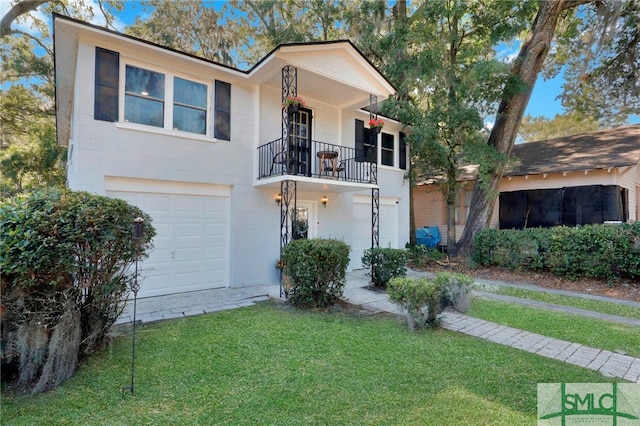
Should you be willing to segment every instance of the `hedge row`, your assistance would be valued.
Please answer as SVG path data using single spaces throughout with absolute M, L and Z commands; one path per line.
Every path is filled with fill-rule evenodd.
M 501 230 L 489 229 L 478 232 L 475 237 L 474 261 L 483 266 L 498 266 L 516 270 L 546 271 L 572 279 L 593 278 L 611 281 L 625 280 L 640 281 L 640 221 L 633 224 L 615 224 L 589 225 L 572 227 L 535 228 L 520 230 Z

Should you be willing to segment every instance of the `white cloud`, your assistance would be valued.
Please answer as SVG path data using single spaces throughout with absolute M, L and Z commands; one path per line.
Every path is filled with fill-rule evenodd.
M 517 57 L 521 46 L 521 40 L 516 40 L 508 43 L 500 43 L 496 48 L 496 53 L 497 59 L 506 63 L 510 63 L 514 61 Z

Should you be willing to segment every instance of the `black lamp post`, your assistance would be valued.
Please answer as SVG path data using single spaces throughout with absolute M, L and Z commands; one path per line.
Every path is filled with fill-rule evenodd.
M 124 395 L 125 391 L 129 391 L 131 395 L 134 395 L 134 382 L 135 374 L 134 370 L 135 354 L 136 326 L 136 322 L 137 294 L 139 290 L 138 277 L 138 266 L 140 246 L 140 239 L 143 237 L 144 221 L 141 217 L 136 217 L 133 222 L 133 238 L 135 241 L 136 247 L 135 270 L 134 280 L 131 286 L 131 290 L 134 295 L 133 324 L 132 329 L 132 347 L 131 370 L 131 383 L 129 387 L 122 388 L 122 394 Z

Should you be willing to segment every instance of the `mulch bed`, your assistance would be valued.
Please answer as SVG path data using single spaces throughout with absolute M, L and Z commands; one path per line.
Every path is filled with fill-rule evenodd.
M 581 279 L 577 281 L 573 281 L 565 278 L 561 278 L 548 273 L 532 272 L 517 272 L 495 267 L 480 267 L 471 269 L 464 265 L 455 263 L 449 264 L 442 263 L 427 267 L 424 269 L 433 272 L 444 271 L 464 273 L 474 277 L 479 278 L 503 281 L 515 283 L 530 284 L 548 288 L 572 291 L 640 302 L 640 283 L 621 282 L 615 283 L 591 279 Z

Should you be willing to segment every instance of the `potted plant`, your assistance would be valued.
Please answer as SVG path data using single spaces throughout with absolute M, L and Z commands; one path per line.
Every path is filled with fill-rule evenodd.
M 369 128 L 373 130 L 376 134 L 380 132 L 384 125 L 384 121 L 382 119 L 378 118 L 371 118 L 368 123 L 369 124 Z
M 296 96 L 288 95 L 285 99 L 282 106 L 284 110 L 286 108 L 289 113 L 298 112 L 300 107 L 306 106 L 306 103 L 302 97 Z

